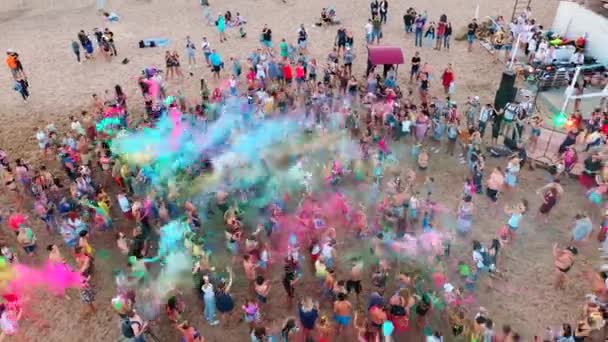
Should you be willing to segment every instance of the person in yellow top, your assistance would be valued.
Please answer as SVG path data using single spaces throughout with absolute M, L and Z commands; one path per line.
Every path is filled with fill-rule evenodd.
M 131 181 L 130 177 L 131 175 L 131 171 L 129 165 L 126 163 L 121 166 L 120 171 L 120 175 L 122 179 L 123 185 L 126 189 L 130 191 L 131 189 Z
M 103 210 L 104 214 L 107 216 L 111 215 L 110 214 L 111 201 L 110 201 L 109 197 L 105 191 L 105 190 L 101 189 L 98 194 L 97 197 L 97 204 L 99 208 Z
M 4 290 L 10 281 L 14 278 L 15 274 L 11 266 L 10 262 L 8 262 L 6 258 L 0 256 L 0 293 L 4 293 Z
M 88 231 L 84 230 L 82 230 L 79 234 L 79 240 L 78 244 L 88 256 L 93 256 L 95 252 L 94 248 L 91 245 L 88 240 Z

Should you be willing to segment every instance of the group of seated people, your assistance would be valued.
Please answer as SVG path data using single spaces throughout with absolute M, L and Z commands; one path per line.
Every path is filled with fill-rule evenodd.
M 321 12 L 320 21 L 316 23 L 317 26 L 330 25 L 334 25 L 339 23 L 339 22 L 336 16 L 336 12 L 334 8 L 322 8 Z
M 230 11 L 228 9 L 224 15 L 224 18 L 226 22 L 227 26 L 234 27 L 246 24 L 247 22 L 240 14 L 238 11 L 234 17 Z

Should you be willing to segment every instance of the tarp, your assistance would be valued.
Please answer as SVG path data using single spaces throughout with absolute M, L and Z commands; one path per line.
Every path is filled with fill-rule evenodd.
M 398 47 L 388 46 L 368 46 L 368 58 L 372 65 L 395 64 L 404 64 L 404 58 L 402 50 Z

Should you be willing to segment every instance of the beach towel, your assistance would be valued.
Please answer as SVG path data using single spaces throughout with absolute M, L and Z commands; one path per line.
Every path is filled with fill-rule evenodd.
M 163 38 L 147 38 L 149 39 L 144 39 L 140 42 L 143 42 L 145 48 L 146 47 L 164 47 L 168 45 L 169 43 L 169 39 Z

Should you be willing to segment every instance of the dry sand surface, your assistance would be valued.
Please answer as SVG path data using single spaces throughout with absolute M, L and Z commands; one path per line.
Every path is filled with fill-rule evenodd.
M 94 1 L 58 0 L 1 0 L 0 5 L 0 49 L 12 48 L 20 53 L 31 86 L 32 96 L 26 105 L 12 89 L 9 70 L 0 74 L 0 145 L 14 157 L 21 156 L 35 164 L 37 157 L 32 128 L 52 122 L 61 125 L 69 115 L 88 108 L 91 93 L 101 93 L 120 83 L 129 95 L 131 107 L 140 108 L 139 90 L 135 81 L 142 68 L 153 65 L 163 66 L 164 48 L 139 49 L 137 44 L 140 39 L 160 36 L 171 39 L 170 49 L 181 53 L 183 70 L 187 72 L 184 46 L 185 36 L 190 35 L 196 43 L 199 67 L 193 69 L 194 77 L 170 82 L 169 93 L 180 90 L 193 99 L 198 98 L 198 78 L 210 78 L 209 69 L 201 67 L 200 40 L 205 35 L 226 61 L 231 56 L 243 57 L 258 45 L 258 35 L 264 23 L 272 29 L 275 43 L 283 37 L 294 43 L 298 25 L 303 22 L 309 29 L 309 45 L 312 55 L 323 59 L 332 46 L 336 28 L 311 28 L 322 7 L 334 5 L 344 26 L 355 32 L 356 67 L 359 74 L 364 70 L 366 55 L 362 28 L 369 15 L 369 3 L 364 0 L 305 1 L 253 0 L 211 1 L 211 12 L 238 11 L 248 20 L 246 39 L 237 38 L 236 30 L 228 29 L 228 42 L 220 44 L 215 29 L 203 22 L 203 11 L 197 0 L 151 0 L 107 1 L 106 8 L 119 14 L 121 18 L 118 23 L 107 23 L 95 10 Z M 551 289 L 551 245 L 557 241 L 564 243 L 578 203 L 584 200 L 582 190 L 572 182 L 565 185 L 569 203 L 559 203 L 551 225 L 537 228 L 529 217 L 523 238 L 509 252 L 504 265 L 508 281 L 498 281 L 494 290 L 480 289 L 479 300 L 498 324 L 510 323 L 529 340 L 549 324 L 556 325 L 571 317 L 586 291 L 585 285 L 579 282 L 564 292 L 556 294 Z M 79 322 L 77 316 L 80 305 L 75 292 L 69 301 L 52 299 L 33 307 L 41 319 L 25 321 L 27 336 L 36 341 L 116 341 L 119 337 L 118 320 L 106 304 L 113 293 L 112 269 L 124 266 L 120 257 L 112 257 L 99 263 L 96 283 L 99 291 L 97 303 L 100 312 L 88 322 Z M 469 95 L 479 95 L 484 102 L 492 100 L 502 66 L 494 63 L 485 50 L 477 46 L 474 53 L 467 53 L 463 42 L 455 42 L 450 52 L 432 50 L 426 41 L 427 47 L 421 50 L 423 61 L 433 65 L 436 80 L 446 63 L 453 63 L 456 74 L 456 98 L 460 103 Z M 385 43 L 403 47 L 408 62 L 414 52 L 412 35 L 406 38 L 403 32 L 402 15 L 406 8 L 412 6 L 419 10 L 427 9 L 432 20 L 445 12 L 458 32 L 474 14 L 476 0 L 416 0 L 390 3 L 389 22 L 383 29 Z M 91 32 L 94 27 L 109 27 L 114 31 L 119 57 L 109 63 L 99 56 L 93 61 L 77 64 L 69 45 L 81 28 Z M 437 180 L 438 197 L 453 205 L 465 170 L 452 170 L 456 160 L 433 157 L 431 169 Z M 246 341 L 246 325 L 234 322 L 229 329 L 211 328 L 201 322 L 200 305 L 192 303 L 186 316 L 200 328 L 209 341 Z M 536 213 L 539 201 L 533 190 L 546 182 L 549 176 L 541 171 L 531 172 L 526 170 L 514 198 L 525 196 L 531 201 L 531 212 Z M 476 220 L 475 236 L 488 242 L 499 224 L 485 209 L 487 203 L 483 199 Z M 482 0 L 480 16 L 501 14 L 510 18 L 513 1 Z M 547 26 L 552 22 L 557 2 L 550 0 L 533 3 L 534 16 Z M 277 304 L 271 313 L 276 317 L 284 317 L 282 290 L 277 282 L 270 301 Z M 178 340 L 165 321 L 158 330 L 162 341 Z M 94 236 L 95 245 L 114 251 L 110 236 Z M 470 244 L 455 247 L 458 254 L 470 259 Z M 571 273 L 576 276 L 589 261 L 582 256 Z M 593 255 L 593 245 L 583 248 L 583 256 Z M 403 78 L 410 65 L 404 65 L 400 72 Z M 127 57 L 131 62 L 125 66 L 119 62 Z M 41 240 L 58 238 L 50 238 L 41 233 Z M 303 286 L 313 289 L 314 283 Z

